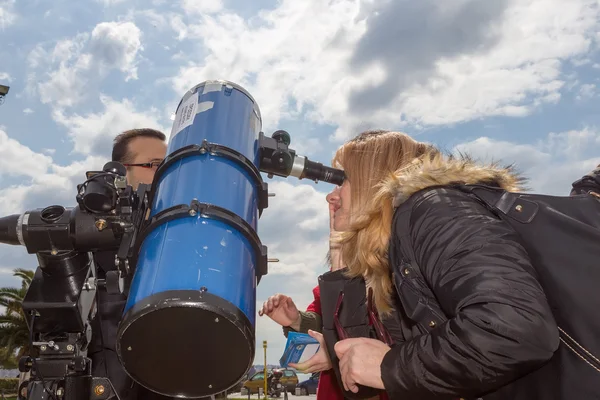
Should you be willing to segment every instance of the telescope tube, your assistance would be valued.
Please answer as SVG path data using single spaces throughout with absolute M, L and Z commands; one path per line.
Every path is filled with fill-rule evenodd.
M 183 398 L 198 398 L 225 391 L 241 379 L 252 365 L 255 349 L 255 311 L 257 278 L 266 272 L 266 250 L 256 234 L 260 212 L 266 205 L 267 193 L 258 168 L 260 148 L 258 140 L 262 125 L 259 108 L 249 93 L 237 85 L 226 81 L 207 81 L 196 86 L 185 94 L 178 107 L 168 147 L 168 156 L 156 172 L 151 197 L 151 221 L 142 236 L 137 265 L 117 337 L 117 352 L 126 371 L 136 382 L 161 395 Z

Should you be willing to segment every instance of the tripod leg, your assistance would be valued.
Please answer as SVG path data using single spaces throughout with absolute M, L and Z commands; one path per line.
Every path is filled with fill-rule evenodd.
M 67 376 L 65 379 L 65 387 L 64 391 L 65 395 L 64 400 L 81 400 L 90 398 L 90 393 L 92 380 L 91 376 L 87 376 Z

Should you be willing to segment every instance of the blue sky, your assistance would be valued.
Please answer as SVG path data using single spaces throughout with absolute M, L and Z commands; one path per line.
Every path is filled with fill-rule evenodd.
M 110 156 L 111 139 L 122 130 L 138 127 L 154 127 L 170 133 L 171 115 L 186 90 L 205 79 L 226 79 L 242 85 L 256 98 L 262 112 L 265 133 L 284 128 L 291 133 L 293 148 L 313 159 L 327 163 L 342 141 L 367 128 L 398 129 L 447 149 L 467 151 L 477 157 L 513 163 L 531 178 L 530 187 L 539 192 L 568 195 L 570 183 L 600 163 L 599 76 L 600 6 L 596 0 L 480 0 L 412 1 L 341 0 L 265 1 L 189 0 L 161 1 L 101 0 L 81 2 L 0 0 L 0 83 L 12 87 L 0 111 L 0 215 L 5 215 L 56 203 L 74 205 L 75 185 L 83 180 L 85 170 L 100 168 Z M 277 194 L 261 220 L 259 232 L 271 255 L 280 259 L 258 288 L 257 303 L 261 304 L 269 295 L 279 292 L 291 295 L 302 309 L 310 302 L 317 276 L 324 272 L 328 224 L 325 198 L 330 185 L 278 179 L 269 185 Z M 36 258 L 20 248 L 0 246 L 0 286 L 18 284 L 9 274 L 14 267 L 34 267 Z M 278 361 L 285 343 L 279 327 L 264 318 L 258 318 L 257 342 L 270 341 L 269 363 Z

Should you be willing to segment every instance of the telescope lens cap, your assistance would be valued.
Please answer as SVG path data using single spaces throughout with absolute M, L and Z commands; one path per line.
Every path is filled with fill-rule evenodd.
M 255 344 L 254 330 L 248 318 L 234 305 L 215 295 L 205 292 L 182 290 L 173 290 L 154 294 L 135 304 L 125 315 L 117 335 L 117 351 L 122 364 L 129 375 L 142 386 L 164 396 L 194 399 L 207 397 L 227 390 L 241 380 L 251 366 L 254 358 Z

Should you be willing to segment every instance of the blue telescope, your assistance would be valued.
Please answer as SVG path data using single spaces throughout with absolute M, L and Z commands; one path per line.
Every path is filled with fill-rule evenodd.
M 262 133 L 262 119 L 258 105 L 249 93 L 238 85 L 225 81 L 206 81 L 186 92 L 178 106 L 168 147 L 168 155 L 156 172 L 150 197 L 151 207 L 150 219 L 141 236 L 136 268 L 117 338 L 117 352 L 126 371 L 138 383 L 159 394 L 181 398 L 199 398 L 227 390 L 246 374 L 254 360 L 255 340 L 256 285 L 267 272 L 267 251 L 257 234 L 257 224 L 262 212 L 268 205 L 267 184 L 262 180 L 261 172 L 284 177 L 292 176 L 341 185 L 344 179 L 344 172 L 309 160 L 289 149 L 290 138 L 286 131 L 277 131 L 269 138 Z
M 129 294 L 117 336 L 117 354 L 127 373 L 139 384 L 156 393 L 175 398 L 202 398 L 225 391 L 243 378 L 252 363 L 255 350 L 255 318 L 256 286 L 267 271 L 267 251 L 257 234 L 257 224 L 263 210 L 268 207 L 268 188 L 261 175 L 308 179 L 341 185 L 345 178 L 344 172 L 309 160 L 289 148 L 290 135 L 280 130 L 267 137 L 261 132 L 262 122 L 258 105 L 244 89 L 227 81 L 206 81 L 189 90 L 178 105 L 166 158 L 157 170 L 152 185 L 140 184 L 137 190 L 127 183 L 125 166 L 111 161 L 99 171 L 87 171 L 85 181 L 77 186 L 77 207 L 54 205 L 0 218 L 0 243 L 24 246 L 29 254 L 37 254 L 38 266 L 22 303 L 22 311 L 27 318 L 32 352 L 19 360 L 20 372 L 31 372 L 29 380 L 23 382 L 31 399 L 46 398 L 49 391 L 54 397 L 82 399 L 97 395 L 96 389 L 101 388 L 106 399 L 116 393 L 108 377 L 91 376 L 92 359 L 88 357 L 92 321 L 96 315 L 94 303 L 98 288 L 104 288 L 108 294 Z M 104 269 L 105 275 L 98 274 L 98 264 L 107 265 L 105 255 L 114 258 L 115 268 Z

